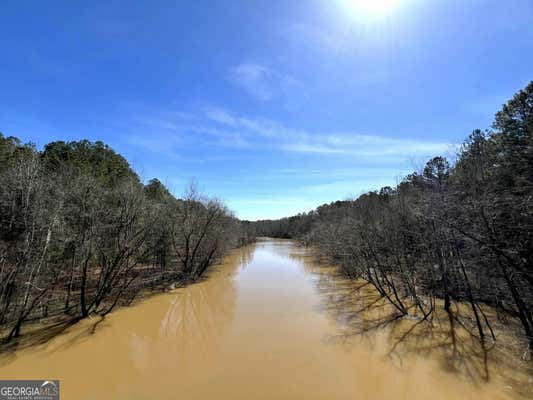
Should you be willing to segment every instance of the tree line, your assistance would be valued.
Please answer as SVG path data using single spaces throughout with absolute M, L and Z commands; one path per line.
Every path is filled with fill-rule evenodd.
M 144 185 L 123 157 L 102 142 L 78 141 L 68 142 L 58 141 L 47 144 L 41 152 L 31 143 L 23 144 L 18 138 L 0 135 L 0 334 L 5 342 L 18 337 L 26 324 L 45 318 L 74 321 L 93 315 L 105 315 L 121 304 L 128 304 L 141 293 L 166 289 L 172 283 L 184 283 L 199 279 L 209 266 L 219 260 L 228 249 L 246 244 L 255 239 L 250 224 L 239 221 L 221 201 L 201 195 L 192 183 L 183 198 L 175 198 L 159 180 L 153 179 Z
M 415 315 L 425 320 L 431 318 L 438 306 L 450 313 L 453 303 L 467 304 L 474 331 L 482 343 L 495 339 L 491 319 L 484 311 L 483 305 L 491 305 L 502 315 L 511 315 L 519 319 L 530 357 L 533 353 L 533 81 L 498 111 L 491 130 L 474 130 L 461 146 L 453 165 L 440 155 L 428 161 L 423 170 L 408 175 L 398 185 L 367 193 L 354 200 L 340 201 L 321 206 L 311 212 L 279 220 L 259 221 L 253 224 L 259 235 L 300 239 L 314 246 L 337 263 L 348 277 L 365 279 L 394 307 L 398 316 Z

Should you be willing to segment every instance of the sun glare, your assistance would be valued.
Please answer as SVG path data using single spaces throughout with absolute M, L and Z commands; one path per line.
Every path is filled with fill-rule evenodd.
M 347 9 L 347 11 L 353 13 L 355 17 L 368 18 L 377 18 L 389 15 L 399 6 L 401 0 L 343 0 Z

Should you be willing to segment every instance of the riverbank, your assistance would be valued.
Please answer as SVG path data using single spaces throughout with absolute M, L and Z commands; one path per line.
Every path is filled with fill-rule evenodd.
M 8 339 L 11 328 L 0 330 L 0 354 L 43 344 L 47 342 L 85 319 L 101 321 L 112 311 L 125 307 L 134 306 L 154 296 L 196 283 L 206 278 L 203 274 L 195 280 L 179 272 L 179 266 L 174 265 L 164 270 L 157 266 L 139 265 L 134 272 L 135 279 L 129 286 L 131 295 L 102 303 L 102 309 L 107 311 L 102 313 L 94 312 L 84 317 L 79 312 L 80 303 L 74 296 L 68 296 L 66 291 L 61 293 L 55 292 L 41 309 L 36 309 L 31 318 L 26 319 L 20 335 Z M 66 297 L 70 297 L 70 305 L 64 303 Z
M 380 325 L 371 322 L 386 312 L 375 300 L 370 288 L 336 274 L 333 266 L 320 261 L 312 251 L 287 240 L 262 239 L 256 244 L 232 251 L 221 264 L 208 270 L 207 279 L 117 310 L 103 319 L 87 319 L 71 327 L 46 343 L 0 356 L 0 374 L 5 379 L 60 378 L 64 398 L 88 399 L 157 398 L 282 399 L 384 399 L 399 398 L 422 399 L 484 399 L 495 400 L 527 398 L 528 380 L 526 373 L 498 357 L 504 353 L 488 353 L 486 367 L 491 375 L 487 381 L 479 372 L 484 368 L 474 347 L 469 354 L 469 339 L 457 330 L 455 355 L 442 325 L 436 324 L 431 330 L 420 324 L 391 352 L 394 343 L 406 333 L 414 321 L 406 320 Z M 362 305 L 369 307 L 369 311 L 359 310 Z
M 486 316 L 497 322 L 492 324 L 493 333 L 496 339 L 488 338 L 481 342 L 475 332 L 475 322 L 468 304 L 455 303 L 449 313 L 444 310 L 442 299 L 436 300 L 436 310 L 428 320 L 419 315 L 400 316 L 397 309 L 373 287 L 368 282 L 346 278 L 336 266 L 322 267 L 328 263 L 323 259 L 313 271 L 319 277 L 316 286 L 322 297 L 321 307 L 338 325 L 338 333 L 330 338 L 334 342 L 350 346 L 351 343 L 363 343 L 377 350 L 380 355 L 388 360 L 400 370 L 409 370 L 420 363 L 431 362 L 434 369 L 480 387 L 504 387 L 512 393 L 511 398 L 531 398 L 533 391 L 533 370 L 528 359 L 528 354 L 521 351 L 524 347 L 523 338 L 520 334 L 520 322 L 510 317 L 504 318 L 491 308 L 484 305 L 483 310 Z

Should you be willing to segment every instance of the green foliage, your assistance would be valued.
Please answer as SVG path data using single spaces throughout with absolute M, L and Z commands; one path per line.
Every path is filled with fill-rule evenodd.
M 498 130 L 491 138 L 493 148 L 494 162 L 498 164 L 497 179 L 499 184 L 511 190 L 523 192 L 531 191 L 533 186 L 533 81 L 525 89 L 520 91 L 496 114 L 495 121 L 493 127 Z
M 144 187 L 144 191 L 148 199 L 160 202 L 166 201 L 167 200 L 173 198 L 173 197 L 166 187 L 156 178 L 152 178 Z
M 89 174 L 105 183 L 113 186 L 126 179 L 132 178 L 139 181 L 137 174 L 133 171 L 125 158 L 118 154 L 107 145 L 100 141 L 92 142 L 85 140 L 68 142 L 58 141 L 47 144 L 42 153 L 42 158 L 47 169 L 52 170 L 56 170 L 67 167 L 77 171 L 82 174 Z
M 13 159 L 15 151 L 20 147 L 20 140 L 16 138 L 12 137 L 4 137 L 0 131 L 0 168 L 4 169 L 11 160 Z
M 24 144 L 21 143 L 20 139 L 12 136 L 6 137 L 0 132 L 0 172 L 5 170 L 12 165 L 17 159 L 30 156 L 36 153 L 37 151 L 34 144 L 30 143 Z

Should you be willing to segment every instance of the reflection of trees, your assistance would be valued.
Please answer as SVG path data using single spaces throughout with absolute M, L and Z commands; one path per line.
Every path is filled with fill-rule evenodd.
M 256 244 L 257 248 L 267 251 L 281 258 L 291 258 L 291 254 L 296 248 L 293 241 L 286 239 L 262 239 L 260 238 Z
M 239 264 L 240 268 L 244 269 L 245 267 L 251 263 L 252 263 L 256 247 L 256 244 L 253 244 L 246 246 L 239 249 L 235 251 L 236 255 L 237 263 Z
M 308 250 L 294 246 L 279 247 L 280 252 L 286 251 L 291 259 L 301 264 L 306 272 L 312 275 L 316 280 L 315 285 L 321 297 L 320 309 L 337 322 L 338 333 L 329 337 L 332 342 L 345 342 L 355 339 L 364 340 L 366 344 L 385 354 L 401 366 L 411 355 L 430 357 L 438 361 L 446 371 L 456 373 L 475 381 L 487 381 L 496 376 L 514 388 L 525 393 L 532 390 L 532 383 L 528 381 L 531 371 L 516 357 L 510 356 L 513 338 L 504 335 L 508 329 L 496 329 L 498 342 L 481 342 L 476 334 L 475 322 L 469 317 L 465 306 L 459 304 L 448 313 L 440 305 L 432 320 L 402 317 L 370 284 L 363 281 L 349 279 Z M 485 312 L 490 317 L 491 310 L 486 308 Z
M 206 357 L 217 351 L 219 344 L 232 320 L 235 297 L 235 288 L 231 279 L 216 279 L 215 282 L 204 282 L 190 287 L 178 293 L 172 301 L 164 317 L 161 321 L 159 333 L 162 340 L 170 344 L 174 355 L 180 363 L 187 364 L 194 357 Z
M 160 321 L 158 333 L 154 336 L 146 335 L 141 337 L 137 336 L 134 341 L 137 363 L 145 368 L 146 361 L 159 362 L 170 361 L 177 370 L 187 371 L 194 364 L 215 356 L 219 351 L 224 337 L 232 323 L 236 297 L 236 290 L 233 277 L 236 271 L 251 262 L 253 255 L 253 246 L 249 246 L 232 251 L 220 266 L 211 267 L 203 281 L 177 290 Z

